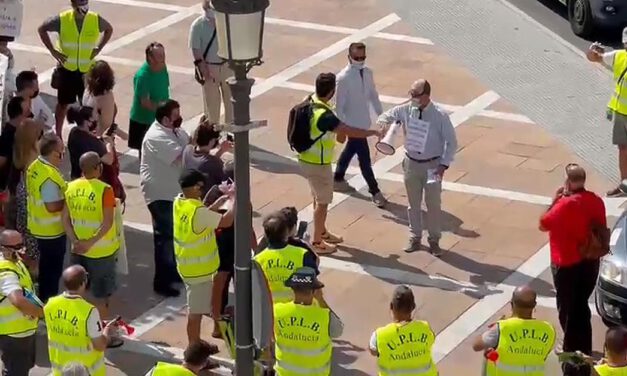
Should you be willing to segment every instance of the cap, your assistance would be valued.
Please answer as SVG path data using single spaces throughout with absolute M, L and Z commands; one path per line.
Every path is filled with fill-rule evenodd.
M 622 40 L 623 44 L 627 44 L 627 28 L 626 26 L 623 30 L 622 36 Z
M 303 267 L 298 269 L 286 280 L 285 285 L 286 287 L 297 288 L 307 288 L 316 290 L 324 287 L 324 284 L 317 279 L 316 272 L 313 268 L 309 267 Z
M 194 186 L 201 182 L 205 183 L 205 177 L 200 171 L 193 169 L 187 169 L 182 171 L 179 179 L 179 183 L 182 189 L 189 188 Z

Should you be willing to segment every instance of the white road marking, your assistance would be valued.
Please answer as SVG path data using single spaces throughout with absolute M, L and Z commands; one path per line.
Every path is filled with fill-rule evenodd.
M 538 296 L 536 300 L 537 306 L 540 307 L 546 308 L 553 309 L 557 310 L 556 302 L 556 298 L 554 297 Z M 594 303 L 590 302 L 589 307 L 591 311 L 594 316 L 599 316 Z
M 358 29 L 348 27 L 328 25 L 324 24 L 284 19 L 272 17 L 265 17 L 265 22 L 268 24 L 281 25 L 296 28 L 350 35 L 356 33 Z M 175 5 L 156 2 L 151 2 L 135 0 L 95 0 L 98 2 L 152 9 L 176 12 L 181 12 L 187 8 Z M 432 41 L 428 39 L 406 35 L 381 32 L 376 32 L 372 37 L 389 40 L 400 41 L 411 43 L 429 45 L 433 45 Z M 202 13 L 201 9 L 197 9 L 195 13 L 200 14 Z

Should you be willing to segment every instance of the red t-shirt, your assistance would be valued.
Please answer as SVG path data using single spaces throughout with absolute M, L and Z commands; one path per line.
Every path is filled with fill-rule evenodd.
M 562 197 L 540 218 L 540 226 L 549 233 L 549 240 L 552 264 L 559 266 L 568 266 L 581 262 L 581 257 L 578 249 L 580 245 L 585 243 L 590 235 L 590 226 L 593 220 L 606 226 L 606 216 L 604 203 L 600 197 L 594 193 L 586 190 Z

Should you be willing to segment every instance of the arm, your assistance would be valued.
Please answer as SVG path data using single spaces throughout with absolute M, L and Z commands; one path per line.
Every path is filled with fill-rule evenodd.
M 556 197 L 553 203 L 544 214 L 540 217 L 539 224 L 539 230 L 543 232 L 547 232 L 552 230 L 554 228 L 555 224 L 561 222 L 563 218 L 567 218 L 571 215 L 569 213 L 571 209 L 570 201 L 562 200 L 561 201 L 561 197 Z
M 138 75 L 135 79 L 134 87 L 135 93 L 140 99 L 140 103 L 142 107 L 153 112 L 156 111 L 158 104 L 151 101 L 150 96 L 150 84 L 147 77 L 144 75 Z
M 7 296 L 11 304 L 17 308 L 22 313 L 25 315 L 38 318 L 43 318 L 44 314 L 42 308 L 34 304 L 25 297 L 21 289 L 20 289 L 13 292 Z
M 106 149 L 106 153 L 102 157 L 101 155 L 101 160 L 104 164 L 108 165 L 112 165 L 115 159 L 115 153 L 116 153 L 114 145 L 110 137 L 106 137 L 104 142 L 105 144 Z
M 498 347 L 499 333 L 498 323 L 490 327 L 489 330 L 482 334 L 477 336 L 474 340 L 472 346 L 473 350 L 477 352 L 484 351 Z
M 101 16 L 99 16 L 99 24 L 100 30 L 103 34 L 103 35 L 99 43 L 94 52 L 95 52 L 94 56 L 100 52 L 110 40 L 112 36 L 113 32 L 113 28 L 111 24 L 105 19 Z
M 348 90 L 348 82 L 346 75 L 340 74 L 337 79 L 336 92 L 335 99 L 336 97 L 336 111 L 338 119 L 344 120 L 347 118 L 345 113 L 348 95 L 349 95 Z
M 220 218 L 218 222 L 215 226 L 217 228 L 224 228 L 231 227 L 234 222 L 234 209 L 235 205 L 231 204 L 225 213 L 221 214 Z M 219 213 L 221 206 L 225 204 L 230 198 L 229 196 L 225 195 L 218 199 L 212 204 L 208 208 L 211 212 Z
M 377 345 L 377 340 L 376 329 L 372 334 L 370 339 L 368 348 L 371 355 L 377 357 L 379 356 Z
M 452 124 L 448 115 L 444 114 L 443 117 L 442 131 L 445 144 L 444 152 L 441 160 L 441 164 L 447 167 L 451 164 L 454 158 L 458 146 L 455 129 Z
M 51 53 L 54 56 L 55 53 L 59 53 L 54 46 L 50 38 L 49 33 L 52 32 L 60 32 L 60 18 L 58 15 L 49 18 L 40 25 L 38 29 L 38 33 L 41 40 L 44 45 Z
M 381 102 L 379 98 L 379 94 L 377 90 L 372 71 L 369 69 L 367 69 L 368 75 L 369 77 L 370 89 L 369 91 L 370 101 L 376 114 L 379 116 L 383 113 L 383 108 Z
M 381 133 L 377 130 L 365 130 L 351 127 L 345 124 L 341 123 L 335 128 L 334 132 L 340 135 L 353 138 L 366 138 L 372 136 L 376 136 Z
M 404 122 L 404 118 L 403 114 L 407 114 L 409 105 L 410 104 L 406 103 L 404 104 L 398 105 L 391 108 L 384 112 L 380 115 L 377 120 L 377 124 L 384 127 L 384 129 L 391 124 L 397 122 Z
M 48 180 L 42 185 L 41 192 L 46 210 L 51 213 L 55 213 L 63 211 L 65 201 L 63 196 L 58 185 L 51 180 Z
M 87 328 L 88 334 L 91 339 L 91 343 L 96 351 L 104 352 L 106 350 L 109 339 L 111 336 L 111 331 L 114 326 L 112 322 L 109 322 L 103 329 L 101 319 L 98 310 L 94 307 L 91 312 L 88 318 L 87 323 Z
M 116 111 L 115 104 L 115 100 L 112 92 L 110 92 L 98 98 L 98 107 L 100 111 L 99 120 L 99 126 L 97 132 L 97 136 L 103 136 L 104 134 L 114 122 L 115 112 Z
M 70 244 L 74 244 L 78 239 L 73 229 L 72 223 L 71 220 L 67 206 L 64 206 L 62 213 L 62 222 L 67 236 L 70 243 Z
M 155 156 L 164 163 L 170 165 L 180 165 L 181 163 L 184 148 L 179 144 L 173 141 L 169 140 L 150 140 L 150 147 L 156 151 Z
M 334 339 L 336 339 L 342 336 L 343 332 L 343 324 L 341 321 L 333 311 L 329 309 L 330 313 L 329 332 L 330 337 Z
M 110 230 L 113 225 L 115 209 L 115 199 L 112 187 L 107 187 L 103 195 L 103 221 L 97 233 L 93 237 L 88 240 L 90 247 L 94 245 L 98 241 Z

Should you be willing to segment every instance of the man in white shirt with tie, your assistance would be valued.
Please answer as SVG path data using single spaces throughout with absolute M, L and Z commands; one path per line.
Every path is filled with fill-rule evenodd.
M 387 127 L 393 123 L 398 122 L 402 123 L 405 136 L 405 156 L 403 163 L 404 181 L 409 202 L 408 213 L 410 229 L 410 240 L 404 252 L 420 251 L 422 230 L 421 206 L 424 192 L 425 202 L 427 210 L 427 223 L 429 250 L 434 256 L 438 257 L 443 253 L 438 243 L 441 236 L 441 196 L 443 175 L 453 161 L 457 146 L 455 130 L 447 113 L 430 100 L 431 86 L 427 80 L 421 79 L 414 82 L 409 92 L 410 100 L 403 104 L 393 107 L 381 115 L 378 119 L 378 124 Z
M 374 81 L 371 69 L 365 66 L 366 54 L 366 45 L 361 42 L 350 43 L 348 51 L 348 58 L 349 64 L 337 75 L 336 102 L 336 112 L 339 119 L 344 123 L 356 128 L 368 130 L 372 126 L 371 111 L 375 112 L 378 117 L 383 111 L 382 107 Z M 353 138 L 349 137 L 344 149 L 339 157 L 334 176 L 334 185 L 336 190 L 345 191 L 352 189 L 344 179 L 348 167 L 353 157 L 357 155 L 362 176 L 366 182 L 373 201 L 379 207 L 384 207 L 386 200 L 380 191 L 372 169 L 369 145 L 366 138 Z

